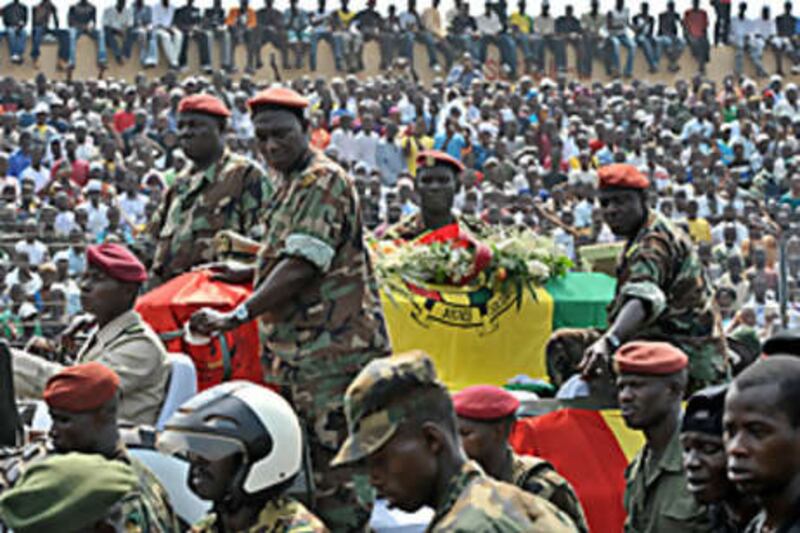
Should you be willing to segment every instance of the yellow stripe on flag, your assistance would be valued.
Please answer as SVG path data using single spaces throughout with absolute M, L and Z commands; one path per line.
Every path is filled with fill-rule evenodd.
M 515 375 L 522 374 L 538 378 L 546 378 L 545 346 L 552 332 L 553 298 L 542 288 L 536 291 L 538 301 L 534 301 L 527 289 L 522 293 L 522 305 L 517 310 L 516 293 L 494 294 L 487 298 L 487 289 L 472 289 L 438 286 L 424 286 L 424 295 L 407 296 L 394 291 L 390 297 L 382 293 L 382 302 L 393 347 L 395 353 L 416 349 L 425 350 L 433 359 L 440 378 L 452 392 L 476 384 L 504 384 Z

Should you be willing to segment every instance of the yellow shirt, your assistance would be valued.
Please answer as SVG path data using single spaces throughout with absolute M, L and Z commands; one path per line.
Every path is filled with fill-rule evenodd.
M 697 218 L 695 219 L 686 221 L 689 229 L 689 233 L 692 239 L 695 243 L 704 242 L 711 242 L 712 238 L 710 224 L 703 218 Z
M 509 18 L 509 25 L 518 28 L 520 32 L 526 34 L 530 33 L 532 24 L 532 20 L 530 16 L 517 12 L 512 14 Z
M 343 29 L 347 28 L 354 17 L 357 14 L 353 11 L 344 12 L 343 10 L 339 9 L 336 13 L 342 25 Z
M 404 150 L 408 144 L 410 147 L 406 160 L 408 170 L 412 177 L 416 177 L 416 169 L 417 171 L 416 161 L 417 155 L 420 150 L 429 150 L 433 148 L 434 142 L 433 138 L 429 136 L 421 136 L 418 143 L 412 136 L 403 136 L 400 140 L 400 148 Z

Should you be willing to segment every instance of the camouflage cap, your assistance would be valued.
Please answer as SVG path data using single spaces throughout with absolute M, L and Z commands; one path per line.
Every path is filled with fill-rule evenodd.
M 437 377 L 433 362 L 427 354 L 421 351 L 412 351 L 390 357 L 374 359 L 361 371 L 349 386 L 344 396 L 344 408 L 347 421 L 348 437 L 331 463 L 331 467 L 357 462 L 377 451 L 392 438 L 402 422 L 408 418 L 409 413 L 418 408 L 413 401 L 413 395 L 402 394 L 403 400 L 398 401 L 398 393 L 403 393 L 416 386 L 433 386 L 444 387 Z

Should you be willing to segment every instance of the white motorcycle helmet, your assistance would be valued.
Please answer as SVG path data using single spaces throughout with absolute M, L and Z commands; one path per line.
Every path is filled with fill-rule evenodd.
M 303 451 L 302 433 L 298 419 L 289 403 L 278 394 L 264 387 L 245 381 L 231 381 L 207 389 L 183 404 L 167 422 L 157 444 L 158 449 L 165 453 L 189 458 L 194 455 L 213 461 L 235 454 L 242 454 L 242 465 L 233 479 L 231 490 L 249 497 L 293 479 L 301 470 Z

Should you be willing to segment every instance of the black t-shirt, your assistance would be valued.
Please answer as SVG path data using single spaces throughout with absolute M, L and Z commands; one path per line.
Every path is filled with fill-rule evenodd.
M 796 17 L 790 15 L 784 14 L 776 17 L 776 27 L 777 35 L 781 37 L 792 37 L 796 32 Z
M 354 21 L 358 26 L 362 33 L 377 33 L 381 31 L 383 24 L 383 19 L 377 11 L 370 9 L 364 9 L 355 16 Z
M 681 23 L 680 15 L 676 12 L 667 11 L 659 15 L 659 30 L 658 34 L 661 36 L 678 36 L 678 28 L 680 27 Z
M 565 15 L 558 17 L 555 21 L 555 32 L 559 34 L 581 33 L 581 28 L 580 21 L 574 16 L 569 16 Z
M 225 12 L 222 8 L 212 8 L 205 9 L 204 16 L 204 20 L 203 20 L 205 28 L 215 28 L 225 24 L 226 17 Z
M 200 25 L 201 21 L 201 12 L 199 8 L 192 6 L 191 7 L 187 5 L 176 9 L 173 20 L 173 25 L 174 25 L 183 31 L 192 27 Z

